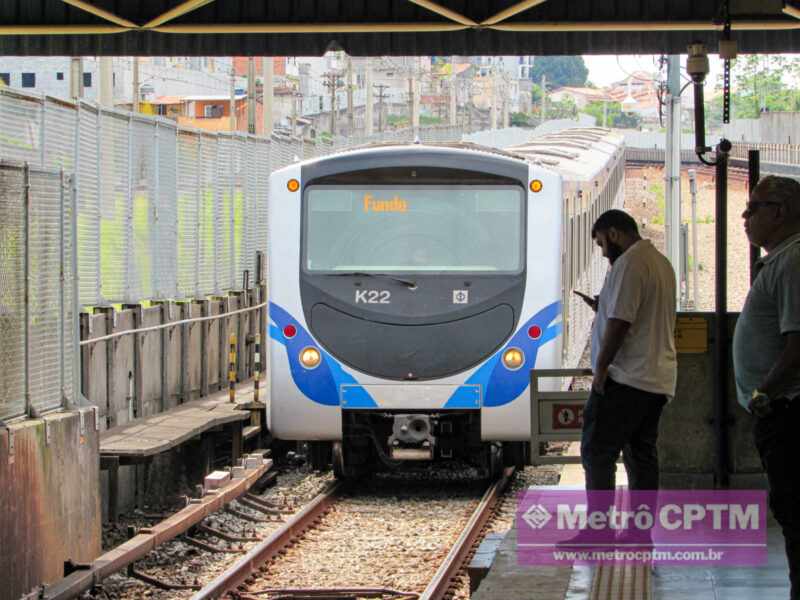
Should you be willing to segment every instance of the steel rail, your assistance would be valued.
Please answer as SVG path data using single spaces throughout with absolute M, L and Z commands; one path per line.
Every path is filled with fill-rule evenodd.
M 455 576 L 460 570 L 473 547 L 480 537 L 481 532 L 491 517 L 495 508 L 500 500 L 514 473 L 514 467 L 507 467 L 500 478 L 485 492 L 479 504 L 455 544 L 434 576 L 431 582 L 420 596 L 420 600 L 443 600 L 447 594 L 452 581 Z
M 338 482 L 331 483 L 317 496 L 283 525 L 252 549 L 231 567 L 192 596 L 193 600 L 208 600 L 218 598 L 245 581 L 257 569 L 272 558 L 309 528 L 315 520 L 327 511 L 342 488 L 342 484 Z
M 87 339 L 80 342 L 81 346 L 107 341 L 115 338 L 133 334 L 140 334 L 191 323 L 197 322 L 210 321 L 222 318 L 230 317 L 238 314 L 260 309 L 267 306 L 267 301 L 260 304 L 235 310 L 220 314 L 197 317 L 164 323 L 157 325 L 143 328 L 133 329 L 117 332 L 99 337 Z
M 89 590 L 107 577 L 122 570 L 162 544 L 188 531 L 191 527 L 201 523 L 206 517 L 219 510 L 248 491 L 271 467 L 271 462 L 246 471 L 245 477 L 232 481 L 212 494 L 207 494 L 201 499 L 190 501 L 187 506 L 155 525 L 139 529 L 136 535 L 122 544 L 109 550 L 87 565 L 81 565 L 79 569 L 48 587 L 43 589 L 37 597 L 46 600 L 70 600 Z

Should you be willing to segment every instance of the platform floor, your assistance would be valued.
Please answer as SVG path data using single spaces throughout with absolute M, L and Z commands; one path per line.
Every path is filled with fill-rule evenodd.
M 644 598 L 625 595 L 625 600 L 788 600 L 790 591 L 783 537 L 776 523 L 770 517 L 768 532 L 768 563 L 762 567 L 692 567 L 658 566 L 652 569 L 651 586 Z M 516 531 L 512 529 L 500 545 L 491 569 L 472 598 L 478 600 L 623 600 L 594 590 L 592 585 L 597 569 L 587 566 L 563 567 L 531 567 L 518 565 L 516 558 Z M 559 485 L 568 486 L 584 485 L 583 473 L 581 465 L 565 465 Z M 627 479 L 623 465 L 617 465 L 617 485 L 627 485 Z M 567 454 L 575 454 L 578 448 L 573 444 Z

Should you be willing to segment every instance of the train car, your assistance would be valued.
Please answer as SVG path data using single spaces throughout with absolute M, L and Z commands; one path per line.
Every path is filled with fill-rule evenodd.
M 570 149 L 556 157 L 549 144 L 505 152 L 468 144 L 412 144 L 369 147 L 292 165 L 271 174 L 269 200 L 269 264 L 268 425 L 274 438 L 309 441 L 315 466 L 322 466 L 330 459 L 337 477 L 350 477 L 375 468 L 396 468 L 438 459 L 463 458 L 491 474 L 505 463 L 524 464 L 530 436 L 529 372 L 533 368 L 556 368 L 563 365 L 565 285 L 574 275 L 564 264 L 575 252 L 564 244 L 583 244 L 571 229 L 578 203 L 565 198 L 588 195 L 580 190 L 590 185 L 592 202 L 598 203 L 605 192 L 586 176 L 606 175 L 621 154 L 621 141 L 603 130 L 577 130 L 592 140 L 579 158 Z

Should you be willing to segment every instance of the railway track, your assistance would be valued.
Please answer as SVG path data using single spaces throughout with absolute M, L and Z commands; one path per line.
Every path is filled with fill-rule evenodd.
M 380 481 L 357 488 L 333 484 L 192 598 L 199 600 L 228 597 L 244 600 L 339 600 L 365 598 L 404 600 L 420 599 L 433 600 L 456 597 L 465 580 L 464 569 L 499 505 L 514 473 L 514 469 L 506 469 L 501 477 L 477 494 L 474 482 L 402 482 Z M 338 547 L 340 557 L 331 556 Z M 347 568 L 349 560 L 356 568 Z
M 748 170 L 740 167 L 729 166 L 728 175 L 729 181 L 746 184 L 748 180 Z M 658 168 L 663 169 L 663 164 L 643 161 L 629 161 L 626 162 L 626 172 L 630 173 L 631 171 Z M 682 170 L 689 168 L 696 170 L 698 178 L 713 178 L 716 176 L 715 167 L 701 164 L 696 164 L 688 167 L 686 165 L 682 166 Z
M 182 533 L 161 542 L 156 538 L 148 550 L 137 555 L 133 561 L 120 561 L 116 565 L 109 563 L 95 579 L 93 589 L 82 597 L 121 600 L 148 598 L 155 600 L 170 600 L 188 598 L 256 544 L 267 538 L 330 482 L 331 476 L 295 469 L 279 472 L 274 486 L 261 495 L 246 491 L 208 508 L 203 518 Z M 130 527 L 130 535 L 135 538 L 150 531 L 160 530 L 167 523 L 175 519 L 174 515 L 159 523 L 138 528 Z M 75 596 L 69 589 L 59 590 L 54 589 L 43 597 L 64 600 Z M 108 552 L 106 556 L 122 554 L 128 542 Z

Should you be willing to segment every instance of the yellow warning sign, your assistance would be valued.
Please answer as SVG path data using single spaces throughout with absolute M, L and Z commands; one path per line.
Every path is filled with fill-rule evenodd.
M 686 354 L 691 353 L 704 353 L 708 352 L 708 322 L 705 318 L 691 317 L 678 317 L 676 325 L 675 338 L 676 348 L 677 352 Z

